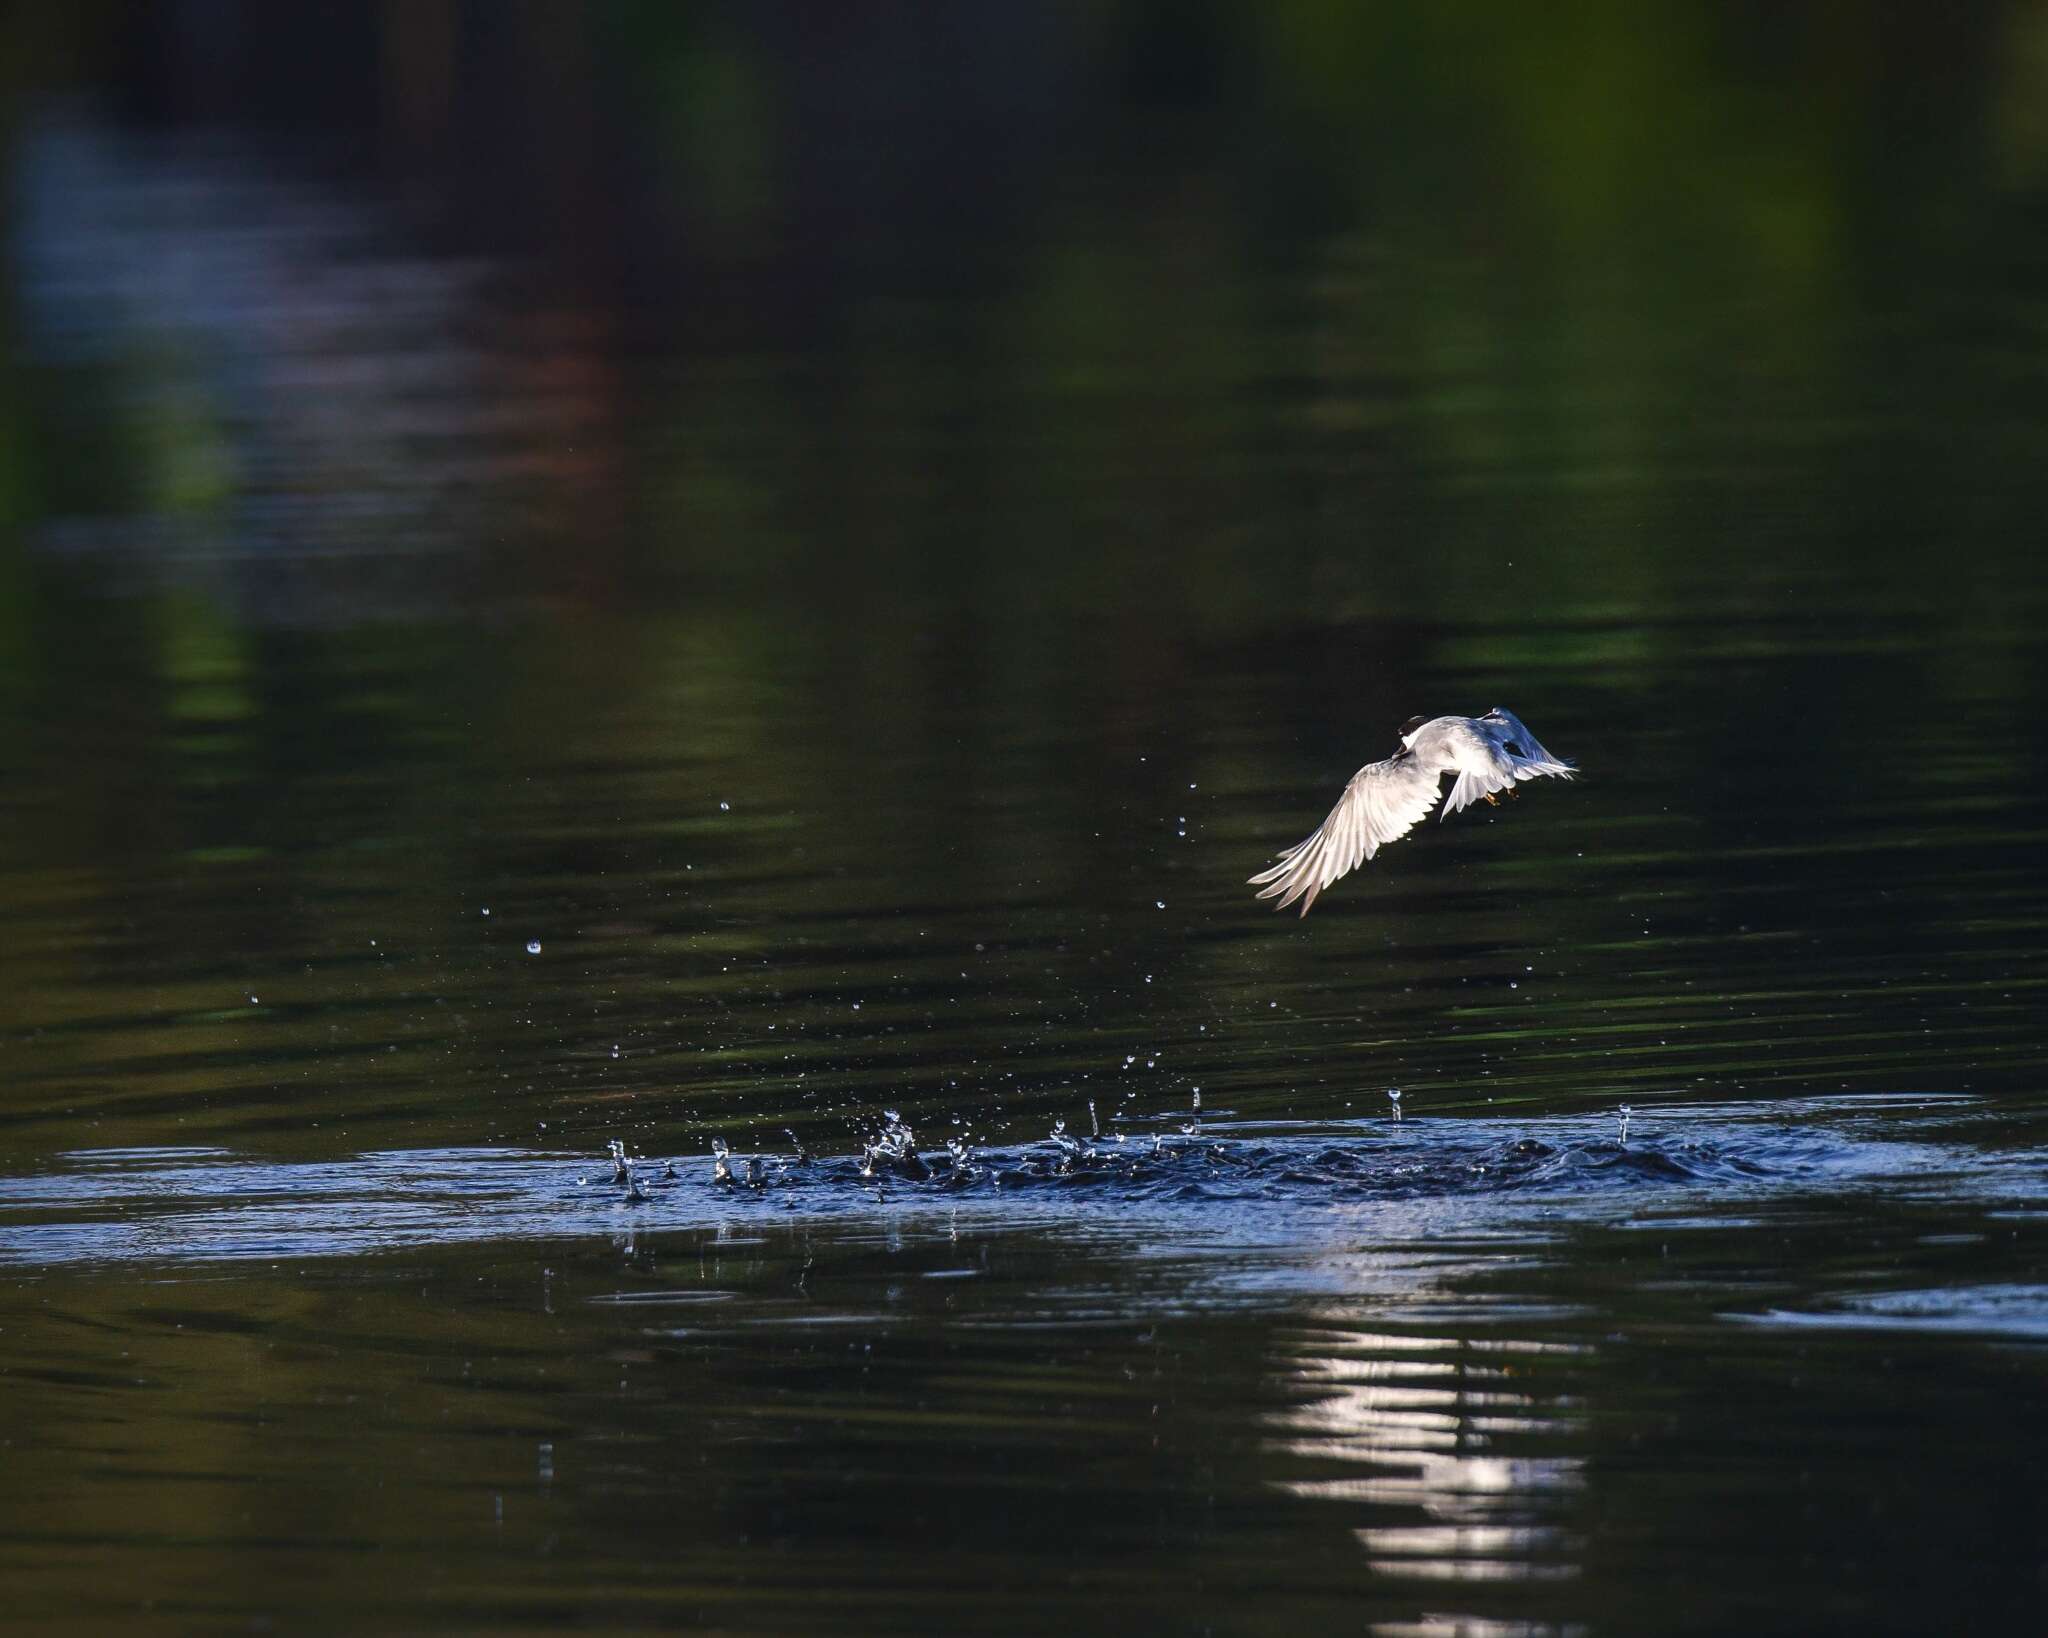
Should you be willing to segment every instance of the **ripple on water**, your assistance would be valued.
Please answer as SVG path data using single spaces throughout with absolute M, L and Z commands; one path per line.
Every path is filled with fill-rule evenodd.
M 1843 1294 L 1807 1310 L 1772 1309 L 1759 1314 L 1729 1314 L 1727 1318 L 1756 1325 L 1827 1329 L 1862 1329 L 1915 1332 L 1972 1333 L 2048 1340 L 2048 1285 L 2018 1284 L 1979 1284 L 1943 1288 Z
M 1314 1129 L 1218 1125 L 1188 1133 L 1123 1133 L 1082 1142 L 1060 1130 L 1038 1143 L 922 1153 L 900 1120 L 857 1156 L 718 1154 L 656 1162 L 615 1159 L 609 1169 L 522 1150 L 389 1151 L 311 1165 L 235 1159 L 215 1151 L 77 1152 L 36 1173 L 0 1179 L 0 1262 L 15 1264 L 333 1256 L 433 1243 L 547 1237 L 633 1228 L 716 1228 L 730 1239 L 739 1214 L 771 1207 L 786 1220 L 945 1210 L 991 1221 L 1102 1223 L 1128 1239 L 1155 1227 L 1242 1244 L 1287 1241 L 1309 1219 L 1357 1227 L 1343 1212 L 1374 1211 L 1384 1232 L 1468 1236 L 1508 1229 L 1525 1236 L 1561 1211 L 1589 1220 L 1628 1221 L 1656 1198 L 1772 1199 L 1805 1190 L 1839 1191 L 1908 1175 L 1917 1189 L 1995 1195 L 2006 1209 L 2027 1209 L 2042 1197 L 2041 1169 L 2027 1157 L 1932 1141 L 1924 1120 L 1905 1121 L 1895 1136 L 1864 1106 L 1847 1122 L 1824 1111 L 1804 1119 L 1781 1103 L 1746 1118 L 1669 1109 L 1623 1143 L 1609 1119 L 1372 1121 Z M 1876 1324 L 1884 1312 L 1843 1309 Z

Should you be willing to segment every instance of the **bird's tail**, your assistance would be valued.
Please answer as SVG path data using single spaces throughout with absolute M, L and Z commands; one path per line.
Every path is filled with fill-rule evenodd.
M 1440 821 L 1447 816 L 1512 785 L 1515 780 L 1512 772 L 1492 771 L 1482 774 L 1460 771 L 1439 813 Z

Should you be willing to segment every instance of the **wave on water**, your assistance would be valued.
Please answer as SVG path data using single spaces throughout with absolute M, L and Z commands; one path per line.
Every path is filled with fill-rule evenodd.
M 718 1140 L 709 1155 L 636 1159 L 614 1141 L 608 1161 L 497 1148 L 390 1151 L 325 1162 L 279 1163 L 210 1149 L 75 1151 L 32 1173 L 0 1178 L 0 1265 L 25 1266 L 104 1262 L 326 1257 L 442 1243 L 570 1237 L 593 1232 L 726 1229 L 736 1214 L 770 1213 L 782 1221 L 938 1211 L 977 1218 L 1243 1240 L 1301 1232 L 1304 1218 L 1332 1210 L 1469 1207 L 1508 1220 L 1516 1214 L 1623 1216 L 1650 1197 L 1689 1191 L 1755 1197 L 1872 1185 L 2039 1198 L 2041 1166 L 1967 1144 L 1968 1107 L 1900 1099 L 1889 1106 L 1664 1106 L 1630 1130 L 1614 1117 L 1386 1120 L 1311 1126 L 1202 1123 L 1199 1115 L 1075 1137 L 1061 1124 L 1037 1142 L 980 1146 L 958 1137 L 928 1149 L 894 1113 L 857 1153 L 817 1156 L 792 1139 L 786 1150 L 742 1155 Z

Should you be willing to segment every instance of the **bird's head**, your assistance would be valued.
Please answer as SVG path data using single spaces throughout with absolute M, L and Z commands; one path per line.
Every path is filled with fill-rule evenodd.
M 1400 737 L 1403 749 L 1412 749 L 1413 739 L 1417 731 L 1424 726 L 1429 719 L 1419 715 L 1410 718 L 1401 728 Z

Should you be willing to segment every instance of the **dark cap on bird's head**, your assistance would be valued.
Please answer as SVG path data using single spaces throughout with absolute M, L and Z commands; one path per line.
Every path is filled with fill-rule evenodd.
M 1404 740 L 1427 722 L 1428 718 L 1419 715 L 1410 718 L 1399 730 L 1400 737 Z

